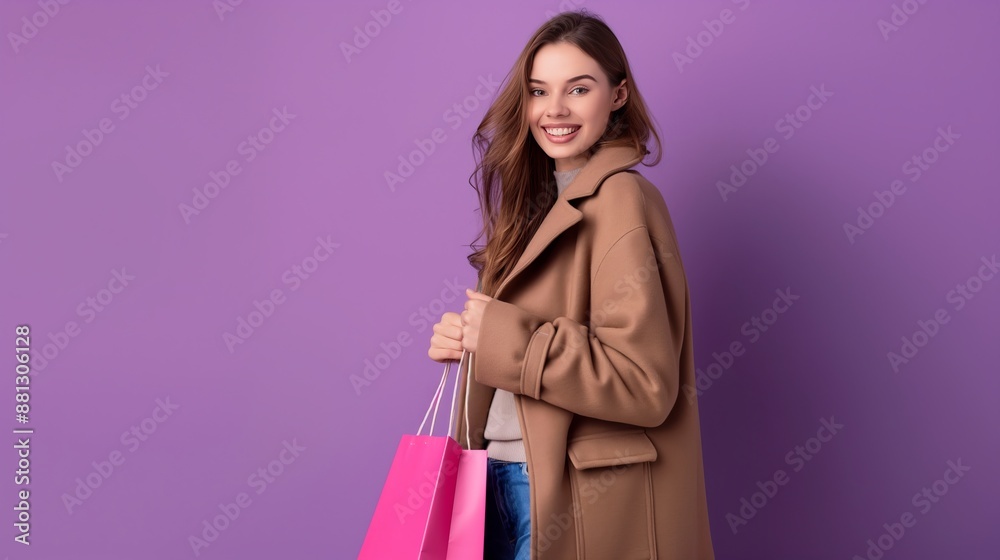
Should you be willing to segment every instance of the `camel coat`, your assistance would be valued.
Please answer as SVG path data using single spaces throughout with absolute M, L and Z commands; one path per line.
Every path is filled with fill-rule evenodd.
M 627 147 L 604 147 L 594 154 L 557 199 L 513 269 L 484 308 L 477 348 L 458 380 L 468 392 L 468 428 L 461 413 L 453 432 L 464 445 L 468 429 L 472 449 L 485 449 L 484 430 L 495 387 L 513 392 L 526 454 L 530 483 L 532 560 L 713 560 L 703 467 L 697 402 L 689 290 L 673 226 L 662 194 L 635 167 L 643 157 Z

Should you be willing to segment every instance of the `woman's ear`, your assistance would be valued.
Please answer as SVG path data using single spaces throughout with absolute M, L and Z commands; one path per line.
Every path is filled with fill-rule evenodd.
M 616 110 L 624 106 L 627 101 L 628 93 L 628 89 L 626 83 L 626 79 L 623 79 L 619 85 L 615 89 L 613 97 L 612 110 Z

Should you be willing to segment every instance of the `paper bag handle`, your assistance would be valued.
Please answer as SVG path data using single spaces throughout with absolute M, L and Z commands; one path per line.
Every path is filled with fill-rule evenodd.
M 463 404 L 464 415 L 466 430 L 466 448 L 471 449 L 468 425 L 468 401 L 469 385 L 472 374 L 471 353 L 464 349 L 458 364 L 459 375 L 454 384 L 453 393 L 449 417 L 449 433 L 453 424 L 453 417 L 459 382 L 461 378 L 461 367 L 467 356 L 469 357 Z M 441 398 L 453 360 L 447 360 L 441 379 L 416 435 L 420 435 L 433 407 L 433 413 L 428 435 L 433 435 L 434 427 Z M 481 278 L 477 286 L 477 292 L 481 286 Z

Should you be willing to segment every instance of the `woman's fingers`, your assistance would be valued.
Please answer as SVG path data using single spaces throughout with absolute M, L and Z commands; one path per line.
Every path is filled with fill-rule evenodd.
M 461 351 L 463 349 L 461 338 L 455 338 L 439 334 L 434 334 L 431 338 L 431 343 L 432 347 L 457 350 Z
M 428 351 L 428 356 L 435 361 L 442 362 L 449 360 L 460 360 L 464 349 L 462 343 L 463 331 L 460 314 L 449 312 L 442 315 L 441 321 L 433 325 L 433 334 L 430 340 L 430 347 Z
M 438 335 L 460 341 L 462 337 L 462 328 L 461 319 L 457 314 L 453 314 L 458 318 L 458 322 L 453 322 L 450 318 L 446 323 L 444 318 L 438 323 L 433 326 L 433 332 Z
M 462 352 L 454 350 L 435 348 L 432 347 L 428 352 L 428 356 L 434 361 L 443 362 L 449 360 L 459 361 L 462 357 Z
M 453 312 L 448 312 L 442 315 L 442 323 L 453 325 L 461 328 L 462 324 L 461 317 L 459 313 Z

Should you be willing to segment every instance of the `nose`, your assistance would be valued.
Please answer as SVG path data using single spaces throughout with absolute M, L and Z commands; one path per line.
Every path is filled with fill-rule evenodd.
M 566 106 L 561 97 L 557 95 L 552 95 L 547 107 L 547 116 L 550 117 L 559 116 L 564 114 L 566 110 Z

